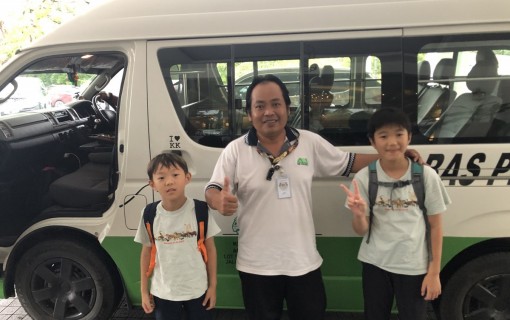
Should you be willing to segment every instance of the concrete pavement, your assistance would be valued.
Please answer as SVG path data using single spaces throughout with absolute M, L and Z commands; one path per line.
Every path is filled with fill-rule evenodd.
M 6 299 L 0 299 L 0 320 L 37 320 L 31 318 L 22 307 L 18 299 L 14 298 L 10 298 Z M 152 315 L 146 315 L 142 309 L 137 307 L 130 310 L 125 302 L 122 302 L 115 314 L 112 320 L 125 320 L 148 319 L 155 319 Z M 248 319 L 243 310 L 216 310 L 216 320 L 246 320 Z M 363 315 L 358 313 L 327 312 L 325 320 L 363 320 Z M 432 311 L 428 314 L 428 320 L 434 320 L 436 319 Z M 288 320 L 288 316 L 284 315 L 281 320 Z M 394 314 L 391 319 L 398 319 Z

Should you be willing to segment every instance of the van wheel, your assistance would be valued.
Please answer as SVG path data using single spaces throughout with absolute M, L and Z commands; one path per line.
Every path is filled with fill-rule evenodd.
M 452 320 L 475 319 L 493 320 L 510 319 L 510 253 L 494 253 L 479 257 L 469 262 L 459 269 L 450 279 L 446 284 L 441 298 L 440 307 L 441 320 Z
M 16 292 L 20 302 L 30 316 L 35 319 L 82 319 L 86 320 L 99 319 L 110 319 L 116 308 L 120 299 L 118 285 L 114 280 L 118 278 L 110 272 L 103 255 L 89 246 L 69 241 L 46 241 L 36 245 L 26 252 L 19 261 L 15 276 L 15 282 Z

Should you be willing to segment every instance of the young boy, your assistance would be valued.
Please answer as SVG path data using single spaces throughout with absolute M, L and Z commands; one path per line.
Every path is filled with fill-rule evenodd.
M 422 320 L 426 318 L 427 301 L 436 299 L 442 293 L 439 274 L 442 249 L 442 229 L 441 214 L 451 201 L 440 178 L 432 168 L 423 165 L 423 176 L 425 199 L 424 203 L 430 228 L 430 245 L 427 245 L 426 225 L 423 213 L 419 206 L 411 179 L 411 161 L 404 154 L 411 140 L 411 123 L 404 112 L 391 108 L 383 108 L 374 113 L 368 124 L 368 134 L 371 144 L 381 157 L 376 163 L 378 181 L 388 183 L 378 186 L 376 199 L 373 209 L 373 216 L 371 224 L 368 192 L 369 168 L 365 167 L 356 174 L 350 190 L 345 185 L 341 186 L 347 194 L 346 206 L 353 212 L 352 226 L 355 232 L 364 237 L 359 250 L 358 258 L 362 263 L 362 279 L 366 320 L 389 320 L 394 298 L 395 296 L 400 320 Z M 402 183 L 391 184 L 398 181 Z
M 182 308 L 188 313 L 187 319 L 194 320 L 213 319 L 213 311 L 216 301 L 216 267 L 217 258 L 213 236 L 219 233 L 220 229 L 212 217 L 208 214 L 207 232 L 205 236 L 205 245 L 207 253 L 207 263 L 197 247 L 197 237 L 199 233 L 194 200 L 186 198 L 185 189 L 191 178 L 186 162 L 178 154 L 168 153 L 163 153 L 151 160 L 147 170 L 150 186 L 160 194 L 161 200 L 157 205 L 152 228 L 154 237 L 150 235 L 142 217 L 135 240 L 143 245 L 140 260 L 142 307 L 147 314 L 155 311 L 156 320 L 181 319 Z M 147 272 L 150 266 L 152 241 L 155 241 L 156 250 L 155 265 L 151 277 Z

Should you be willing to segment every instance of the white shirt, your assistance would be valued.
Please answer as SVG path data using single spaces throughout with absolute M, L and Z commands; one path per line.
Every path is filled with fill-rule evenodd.
M 298 147 L 278 163 L 282 169 L 275 172 L 271 181 L 266 180 L 267 171 L 271 166 L 267 157 L 258 153 L 256 147 L 248 144 L 246 135 L 231 142 L 223 151 L 217 163 L 209 184 L 222 186 L 225 176 L 229 177 L 239 201 L 239 206 L 237 211 L 239 231 L 237 262 L 236 266 L 239 271 L 261 275 L 280 275 L 297 276 L 305 274 L 320 267 L 322 259 L 316 248 L 314 223 L 312 213 L 311 185 L 313 177 L 347 174 L 352 154 L 340 151 L 318 135 L 304 130 L 298 130 L 300 135 Z M 279 176 L 283 174 L 290 178 L 291 198 L 279 199 L 276 184 Z
M 182 301 L 194 299 L 202 296 L 207 289 L 208 283 L 206 267 L 201 254 L 198 250 L 197 243 L 198 228 L 195 213 L 195 208 L 193 199 L 187 199 L 184 205 L 176 211 L 168 211 L 163 208 L 161 202 L 157 206 L 153 227 L 157 250 L 156 263 L 150 282 L 150 293 L 159 298 L 174 301 Z M 150 247 L 152 244 L 143 221 L 143 210 L 142 217 L 134 241 Z M 209 215 L 206 239 L 216 235 L 221 231 L 211 214 Z
M 413 186 L 410 184 L 404 187 L 398 188 L 379 186 L 373 212 L 374 214 L 370 239 L 367 245 L 368 231 L 363 238 L 358 255 L 360 261 L 372 264 L 382 269 L 393 273 L 409 275 L 418 275 L 427 273 L 428 261 L 428 252 L 425 237 L 425 223 L 422 211 L 419 207 Z M 430 166 L 423 166 L 423 175 L 425 190 L 425 207 L 429 216 L 445 212 L 447 206 L 451 201 L 441 180 L 437 173 Z M 361 196 L 368 202 L 368 178 L 369 170 L 366 166 L 356 174 L 354 178 L 358 184 Z M 395 182 L 399 180 L 411 180 L 411 162 L 405 175 L 400 179 L 395 179 L 388 176 L 377 161 L 376 167 L 379 181 L 384 182 Z

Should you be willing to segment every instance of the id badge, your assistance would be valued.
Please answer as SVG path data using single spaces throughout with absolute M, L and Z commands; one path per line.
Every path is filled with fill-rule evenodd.
M 283 174 L 279 175 L 276 180 L 276 185 L 278 196 L 279 199 L 290 198 L 291 198 L 291 191 L 290 180 L 288 176 Z

